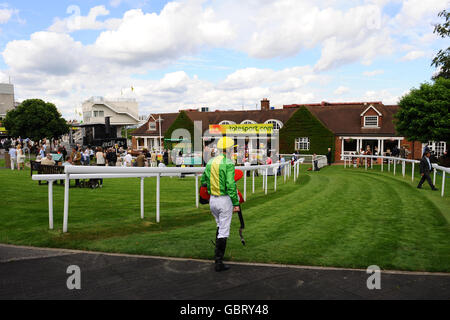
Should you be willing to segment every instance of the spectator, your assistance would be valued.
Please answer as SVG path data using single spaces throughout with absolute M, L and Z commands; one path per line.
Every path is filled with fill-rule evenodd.
M 106 164 L 105 155 L 102 148 L 100 147 L 98 147 L 95 155 L 96 159 L 96 162 L 97 166 L 105 166 Z
M 151 153 L 151 167 L 157 167 L 157 155 L 154 149 L 153 149 Z
M 327 158 L 327 162 L 328 166 L 331 166 L 332 156 L 332 149 L 330 148 L 328 148 L 328 151 L 326 156 Z
M 417 188 L 421 189 L 424 182 L 427 181 L 433 191 L 439 190 L 433 185 L 430 175 L 430 174 L 432 170 L 432 166 L 430 160 L 431 153 L 428 149 L 425 153 L 420 163 L 420 173 L 422 177 Z
M 41 157 L 42 158 L 46 157 L 45 156 L 45 149 L 44 145 L 41 145 L 40 149 L 39 154 Z
M 72 158 L 71 160 L 70 156 L 68 156 L 65 158 L 65 162 L 61 165 L 64 166 L 71 166 L 72 164 Z
M 83 154 L 84 160 L 84 165 L 89 166 L 90 164 L 90 159 L 91 151 L 89 147 L 88 147 L 84 150 Z
M 145 167 L 145 161 L 146 159 L 144 153 L 141 152 L 137 158 L 136 157 L 136 161 L 137 167 Z
M 79 152 L 77 147 L 74 147 L 72 150 L 71 157 L 73 165 L 77 165 L 77 166 L 81 165 L 81 153 Z
M 131 167 L 132 165 L 132 157 L 130 153 L 127 153 L 124 158 L 123 161 L 123 166 L 127 167 Z
M 105 166 L 106 164 L 105 155 L 102 148 L 100 147 L 97 148 L 96 158 L 96 162 L 97 166 Z M 103 179 L 99 179 L 100 185 L 101 188 L 103 184 Z
M 16 153 L 17 161 L 17 166 L 19 172 L 21 169 L 25 170 L 25 156 L 22 149 L 22 147 L 19 143 L 19 145 L 17 145 Z
M 117 159 L 117 155 L 114 149 L 113 148 L 109 148 L 107 153 L 106 156 L 106 158 L 108 166 L 116 166 Z
M 46 165 L 53 166 L 55 165 L 55 161 L 53 159 L 51 154 L 47 154 L 47 156 L 41 160 L 41 165 Z
M 166 167 L 167 165 L 168 167 L 169 161 L 169 155 L 167 149 L 165 149 L 164 152 L 163 157 L 163 161 Z
M 11 170 L 14 170 L 16 162 L 17 154 L 17 152 L 15 148 L 11 145 L 10 150 L 9 148 L 10 162 L 11 166 Z

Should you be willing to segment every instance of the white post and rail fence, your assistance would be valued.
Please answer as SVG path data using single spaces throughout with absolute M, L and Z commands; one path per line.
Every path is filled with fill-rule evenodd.
M 401 166 L 401 173 L 404 178 L 406 175 L 406 164 L 410 162 L 412 166 L 411 173 L 411 178 L 413 182 L 415 178 L 414 172 L 415 172 L 415 164 L 420 164 L 420 161 L 408 159 L 393 157 L 370 155 L 343 155 L 344 162 L 344 168 L 355 166 L 355 160 L 359 159 L 364 162 L 365 171 L 366 169 L 367 171 L 369 166 L 373 168 L 374 162 L 378 162 L 378 159 L 381 159 L 380 169 L 383 173 L 385 164 L 384 163 L 385 159 L 387 163 L 386 165 L 388 172 L 391 172 L 391 167 L 394 175 L 398 174 L 397 173 L 397 165 L 400 164 Z M 441 196 L 444 196 L 446 178 L 446 174 L 450 174 L 450 168 L 440 166 L 436 164 L 432 164 L 433 172 L 433 184 L 436 185 L 436 175 L 437 171 L 442 171 L 442 175 Z M 370 165 L 368 163 L 371 158 Z
M 64 174 L 40 175 L 33 175 L 32 179 L 36 181 L 48 181 L 49 221 L 49 227 L 52 231 L 54 227 L 53 216 L 53 183 L 58 180 L 65 180 L 64 199 L 64 207 L 63 230 L 64 234 L 68 231 L 69 205 L 69 198 L 70 180 L 91 179 L 107 179 L 136 178 L 140 179 L 140 216 L 143 220 L 145 214 L 144 205 L 144 179 L 149 178 L 156 178 L 156 222 L 160 223 L 160 199 L 161 177 L 170 177 L 184 175 L 193 175 L 195 178 L 195 204 L 198 209 L 199 205 L 199 179 L 205 169 L 204 167 L 182 168 L 176 167 L 156 168 L 116 167 L 74 166 L 66 166 Z M 284 182 L 294 174 L 294 182 L 298 179 L 300 172 L 300 166 L 305 159 L 300 159 L 292 165 L 290 162 L 267 165 L 235 167 L 244 172 L 244 185 L 243 196 L 246 201 L 247 197 L 247 172 L 251 172 L 252 182 L 252 193 L 255 193 L 255 171 L 259 171 L 263 176 L 263 189 L 266 195 L 268 194 L 268 179 L 269 175 L 274 175 L 274 190 L 276 193 L 278 180 L 277 174 L 279 170 L 283 169 Z

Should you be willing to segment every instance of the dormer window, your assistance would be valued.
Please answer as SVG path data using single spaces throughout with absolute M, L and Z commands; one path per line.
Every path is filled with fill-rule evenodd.
M 361 126 L 364 128 L 380 128 L 382 124 L 382 115 L 380 111 L 376 109 L 373 105 L 368 106 L 361 115 Z
M 379 127 L 378 123 L 379 117 L 377 116 L 365 116 L 364 119 L 364 127 Z
M 156 131 L 156 122 L 149 122 L 149 131 Z

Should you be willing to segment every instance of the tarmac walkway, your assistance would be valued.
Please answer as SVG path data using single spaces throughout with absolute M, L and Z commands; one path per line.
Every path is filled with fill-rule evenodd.
M 229 271 L 221 273 L 213 272 L 213 262 L 208 261 L 122 255 L 75 251 L 71 250 L 47 249 L 0 245 L 0 299 L 130 299 L 171 300 L 256 300 L 339 299 L 450 299 L 450 274 L 409 273 L 381 271 L 381 290 L 369 290 L 366 283 L 370 275 L 364 270 L 358 270 L 234 263 Z M 78 266 L 80 271 L 81 290 L 69 290 L 67 286 L 68 279 L 73 273 L 67 274 L 68 266 Z

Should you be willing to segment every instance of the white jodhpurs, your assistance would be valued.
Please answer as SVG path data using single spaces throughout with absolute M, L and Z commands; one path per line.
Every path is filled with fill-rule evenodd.
M 230 233 L 230 228 L 233 212 L 233 205 L 231 200 L 229 196 L 211 196 L 210 201 L 210 206 L 211 212 L 215 219 L 219 230 L 218 238 L 228 238 Z

